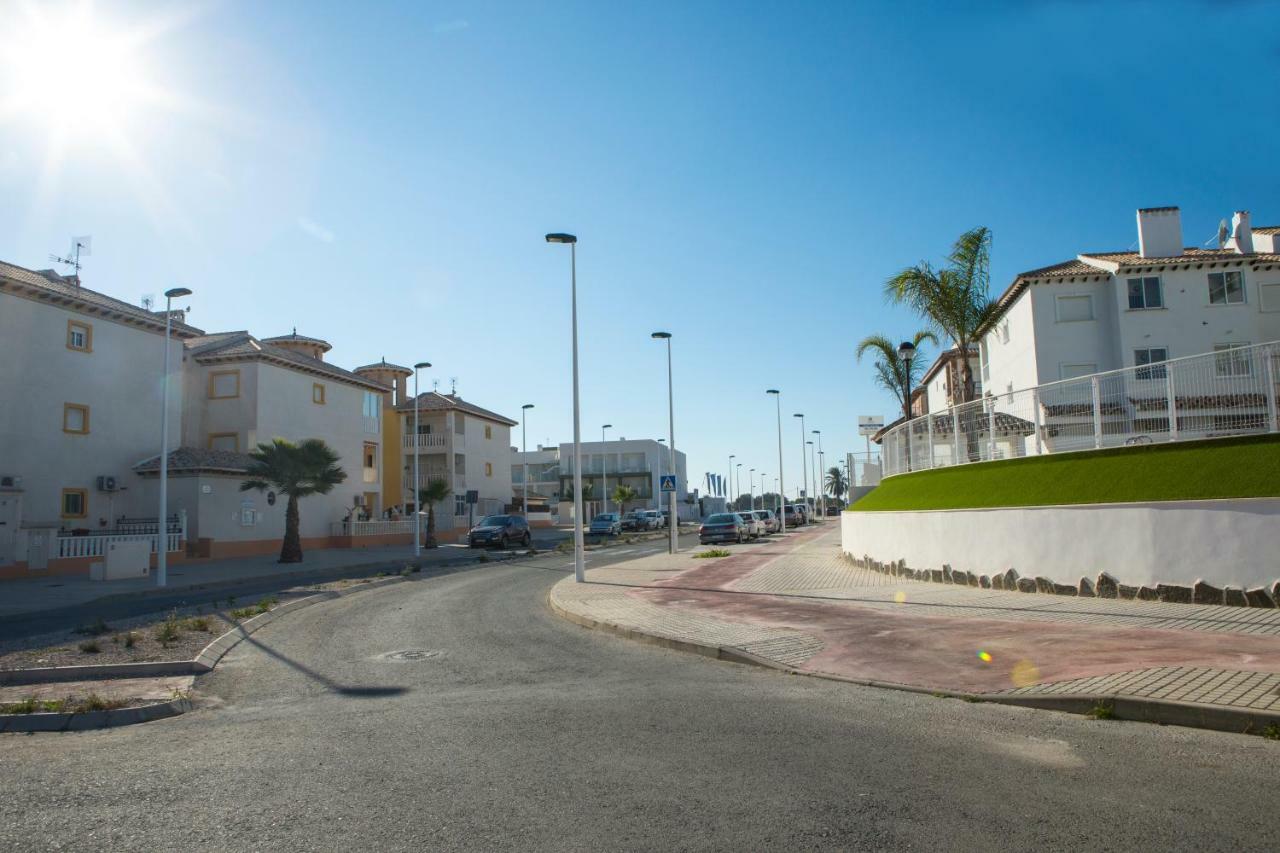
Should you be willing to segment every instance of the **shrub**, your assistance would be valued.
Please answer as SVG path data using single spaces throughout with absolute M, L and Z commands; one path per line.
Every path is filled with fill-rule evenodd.
M 100 616 L 90 625 L 77 627 L 73 632 L 93 637 L 100 636 L 109 633 L 113 630 Z
M 247 619 L 259 614 L 260 611 L 255 608 L 249 607 L 232 609 L 228 615 L 234 620 L 242 620 Z
M 199 616 L 187 618 L 181 625 L 185 630 L 194 631 L 209 633 L 211 629 L 210 623 L 207 617 Z
M 175 617 L 172 615 L 156 628 L 154 638 L 167 648 L 172 643 L 179 639 L 181 635 L 180 626 Z
M 1267 739 L 1274 740 L 1280 740 L 1280 725 L 1274 723 L 1270 723 L 1262 730 L 1262 736 Z
M 95 654 L 101 651 L 99 644 L 93 640 L 89 640 L 79 644 L 78 648 L 82 653 Z
M 694 553 L 692 558 L 717 558 L 730 556 L 732 552 L 726 549 L 720 548 L 713 548 L 705 551 Z
M 130 631 L 125 635 L 124 644 L 126 648 L 133 648 L 136 644 L 138 635 L 134 631 Z
M 86 713 L 96 711 L 110 710 L 121 707 L 124 703 L 120 700 L 106 699 L 92 692 L 88 696 L 77 702 L 64 703 L 64 707 L 72 713 Z
M 257 612 L 261 613 L 265 613 L 271 610 L 278 602 L 278 598 L 274 596 L 269 596 L 260 599 L 256 606 Z
M 1089 718 L 1097 720 L 1107 720 L 1114 719 L 1114 708 L 1112 704 L 1105 701 L 1099 700 L 1087 715 Z
M 408 577 L 412 574 L 413 570 L 411 566 L 406 566 L 400 573 L 402 577 Z

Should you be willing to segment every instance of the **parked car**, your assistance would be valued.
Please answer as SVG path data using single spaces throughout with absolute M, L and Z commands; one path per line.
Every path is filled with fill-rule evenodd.
M 778 532 L 779 526 L 778 520 L 771 510 L 763 509 L 752 511 L 756 518 L 763 524 L 765 533 L 770 534 Z
M 753 539 L 758 539 L 766 533 L 763 523 L 755 516 L 753 511 L 740 511 L 736 514 L 741 517 L 746 527 L 748 538 Z
M 647 517 L 644 510 L 637 509 L 623 516 L 621 520 L 623 530 L 634 531 L 641 531 L 649 529 L 650 521 Z
M 589 530 L 590 534 L 617 535 L 621 534 L 622 529 L 622 524 L 620 514 L 611 512 L 609 513 L 601 513 L 595 516 L 590 523 Z
M 656 510 L 646 510 L 645 515 L 648 521 L 648 529 L 655 530 L 659 529 L 665 526 L 665 519 L 663 514 Z
M 839 516 L 840 510 L 839 504 L 835 502 L 829 502 L 826 508 L 826 514 L 828 517 Z
M 670 511 L 667 509 L 663 509 L 660 514 L 662 519 L 661 527 L 666 528 L 670 527 Z
M 796 505 L 784 505 L 784 519 L 785 523 L 789 529 L 797 528 L 804 523 L 804 519 Z
M 506 548 L 513 543 L 528 548 L 532 540 L 527 521 L 523 516 L 511 515 L 495 515 L 484 517 L 469 531 L 468 538 L 469 547 L 495 547 Z
M 716 513 L 704 520 L 699 531 L 700 543 L 704 545 L 714 542 L 726 542 L 735 541 L 740 543 L 744 541 L 747 535 L 746 524 L 738 513 Z
M 800 525 L 813 523 L 811 509 L 807 503 L 803 503 L 795 505 L 796 512 L 801 516 Z

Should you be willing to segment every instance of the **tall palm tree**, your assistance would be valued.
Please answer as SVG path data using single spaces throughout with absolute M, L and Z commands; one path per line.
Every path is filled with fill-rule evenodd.
M 833 466 L 828 469 L 826 480 L 826 487 L 828 492 L 833 495 L 836 500 L 839 501 L 848 488 L 848 484 L 841 469 L 837 466 Z
M 240 484 L 240 491 L 272 489 L 288 497 L 285 520 L 285 529 L 279 563 L 301 563 L 303 556 L 300 539 L 298 499 L 317 494 L 326 494 L 346 479 L 346 472 L 339 466 L 340 456 L 322 440 L 311 438 L 296 444 L 281 438 L 275 438 L 269 443 L 260 443 L 250 454 L 252 461 L 247 472 L 248 478 Z
M 970 402 L 975 396 L 975 385 L 967 354 L 976 337 L 976 332 L 996 311 L 996 303 L 989 298 L 991 230 L 980 226 L 961 235 L 955 243 L 942 268 L 935 268 L 925 261 L 902 270 L 885 282 L 884 291 L 890 302 L 907 305 L 929 321 L 933 328 L 952 340 L 961 354 L 959 399 L 952 399 L 956 403 Z
M 859 362 L 868 351 L 875 353 L 875 381 L 877 385 L 893 394 L 899 404 L 904 417 L 910 418 L 910 389 L 916 388 L 926 366 L 926 359 L 920 356 L 920 345 L 925 342 L 938 343 L 932 332 L 922 330 L 915 333 L 912 342 L 918 353 L 910 362 L 903 361 L 898 354 L 897 345 L 890 339 L 882 335 L 869 335 L 858 344 L 856 355 Z
M 435 547 L 435 505 L 447 499 L 451 493 L 448 482 L 442 478 L 434 478 L 429 481 L 426 487 L 419 490 L 418 495 L 419 503 L 414 512 L 420 511 L 421 506 L 425 505 L 428 509 L 426 543 L 428 547 Z

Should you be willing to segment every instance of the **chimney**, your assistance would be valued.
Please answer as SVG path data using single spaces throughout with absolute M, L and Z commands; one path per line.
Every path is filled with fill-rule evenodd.
M 1180 219 L 1180 211 L 1178 207 L 1143 208 L 1137 211 L 1137 221 L 1139 241 L 1139 255 L 1144 258 L 1176 257 L 1182 255 L 1182 233 Z
M 1254 253 L 1253 237 L 1251 228 L 1250 213 L 1246 211 L 1236 211 L 1232 217 L 1231 238 L 1226 244 L 1227 248 L 1233 249 L 1237 254 L 1250 254 Z

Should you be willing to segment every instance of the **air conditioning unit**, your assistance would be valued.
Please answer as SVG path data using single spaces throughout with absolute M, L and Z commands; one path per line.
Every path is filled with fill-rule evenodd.
M 20 488 L 22 484 L 22 477 L 15 475 L 0 475 L 0 488 Z
M 118 488 L 117 479 L 113 476 L 105 475 L 97 477 L 97 490 L 103 492 L 115 492 Z

